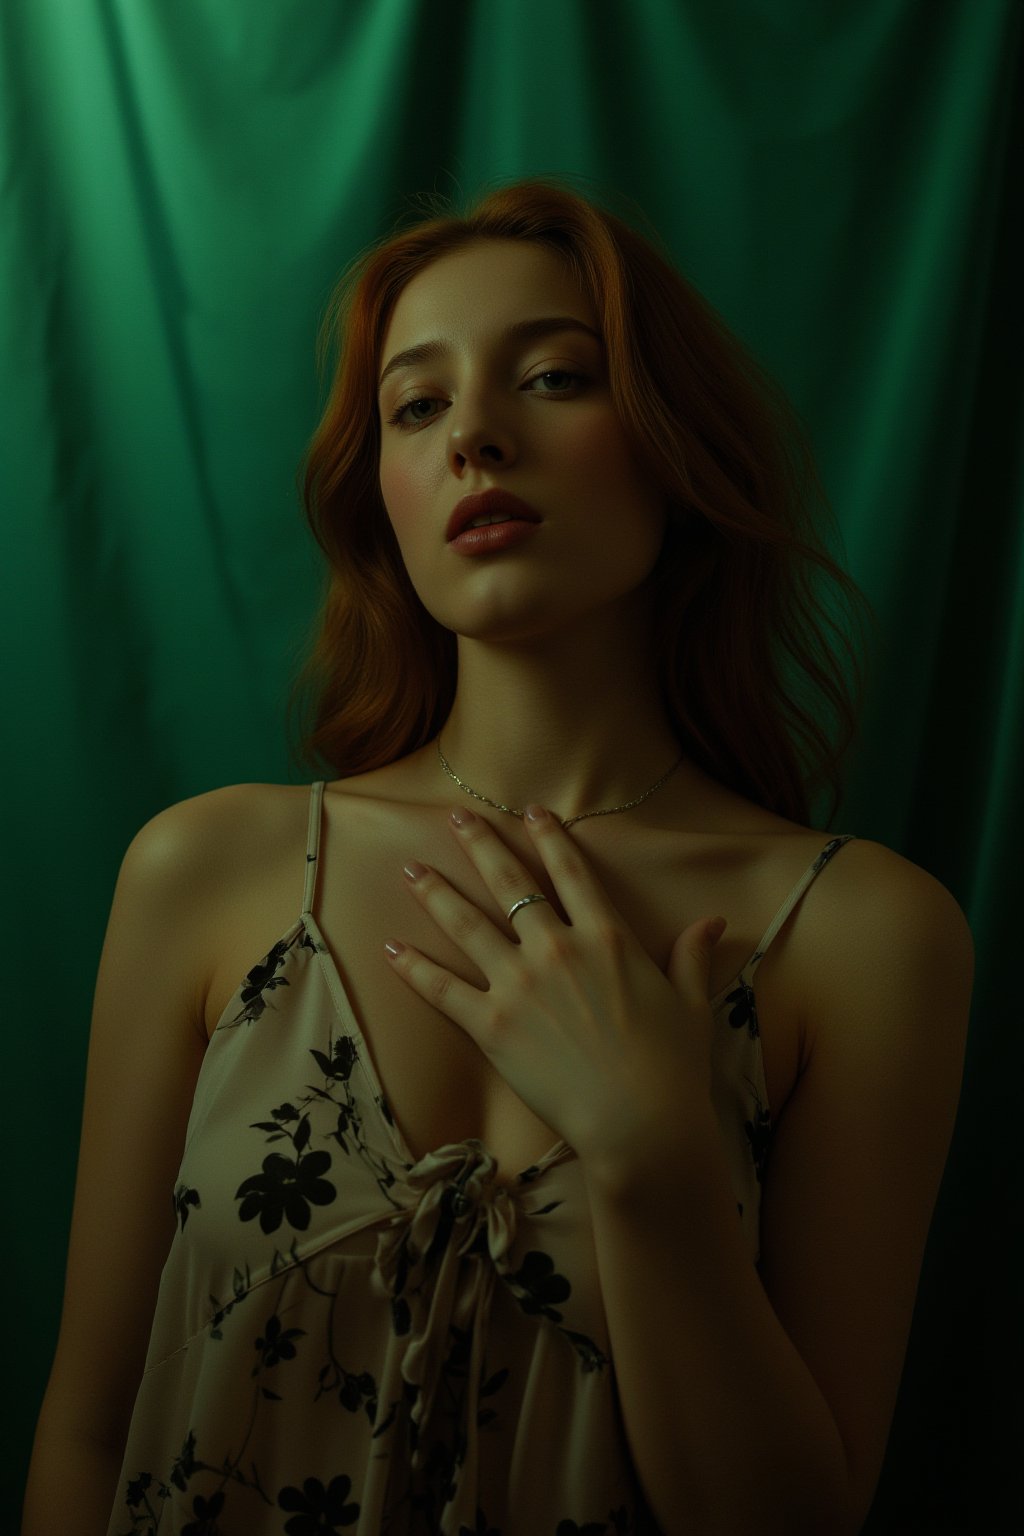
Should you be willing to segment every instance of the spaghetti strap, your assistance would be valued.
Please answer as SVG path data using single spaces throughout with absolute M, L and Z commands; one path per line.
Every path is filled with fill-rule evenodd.
M 325 781 L 315 781 L 311 787 L 306 858 L 306 870 L 302 912 L 302 916 L 313 915 L 313 904 L 315 892 L 322 819 L 322 804 Z
M 855 834 L 834 836 L 817 855 L 779 908 L 742 973 L 749 980 L 760 961 L 796 905 L 815 878 L 825 866 L 846 843 L 856 838 Z

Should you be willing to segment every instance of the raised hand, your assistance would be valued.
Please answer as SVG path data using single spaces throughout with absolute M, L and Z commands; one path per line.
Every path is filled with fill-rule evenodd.
M 680 1120 L 692 1105 L 705 1115 L 710 1102 L 712 1017 L 708 989 L 711 952 L 726 923 L 703 917 L 684 929 L 675 942 L 666 974 L 654 963 L 610 899 L 579 847 L 556 817 L 544 811 L 538 820 L 523 817 L 570 923 L 564 923 L 547 900 L 520 907 L 513 920 L 517 944 L 433 869 L 420 865 L 411 886 L 427 913 L 488 979 L 487 991 L 471 986 L 412 947 L 389 942 L 389 963 L 410 987 L 469 1034 L 518 1096 L 585 1160 L 592 1157 L 614 1165 L 659 1144 L 678 1143 Z M 488 822 L 459 807 L 463 826 L 451 828 L 489 890 L 505 911 L 535 890 L 535 879 Z

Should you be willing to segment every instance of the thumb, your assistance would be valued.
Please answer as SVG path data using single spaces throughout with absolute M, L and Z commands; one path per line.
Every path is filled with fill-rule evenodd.
M 708 958 L 724 933 L 727 926 L 727 919 L 723 917 L 718 917 L 706 925 L 704 935 Z
M 680 992 L 698 994 L 702 1003 L 707 1001 L 711 959 L 715 947 L 727 927 L 727 921 L 723 916 L 712 920 L 701 919 L 685 928 L 677 939 L 673 948 L 667 973 L 669 979 Z

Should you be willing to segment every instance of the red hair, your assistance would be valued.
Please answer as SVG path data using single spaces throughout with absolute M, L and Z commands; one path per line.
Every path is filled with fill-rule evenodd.
M 838 531 L 801 421 L 781 389 L 653 240 L 553 178 L 531 178 L 493 189 L 462 214 L 438 196 L 430 200 L 430 214 L 352 260 L 327 305 L 317 348 L 322 378 L 327 345 L 336 337 L 338 356 L 325 408 L 304 455 L 299 482 L 308 523 L 327 560 L 323 596 L 289 700 L 288 715 L 303 694 L 305 713 L 297 765 L 322 777 L 353 775 L 388 764 L 430 742 L 444 725 L 455 696 L 458 639 L 427 612 L 409 579 L 380 493 L 377 382 L 383 336 L 402 288 L 435 258 L 481 239 L 534 241 L 562 255 L 601 321 L 613 402 L 639 462 L 664 490 L 668 515 L 663 547 L 650 578 L 656 617 L 656 663 L 664 702 L 683 750 L 715 780 L 781 816 L 808 826 L 811 799 L 823 783 L 832 786 L 829 826 L 842 794 L 841 761 L 856 735 L 865 679 L 858 653 L 814 590 L 815 574 L 876 617 L 861 589 L 829 555 L 820 528 Z M 856 694 L 852 693 L 825 628 L 831 629 L 854 666 Z M 835 717 L 835 739 L 821 724 L 829 709 Z

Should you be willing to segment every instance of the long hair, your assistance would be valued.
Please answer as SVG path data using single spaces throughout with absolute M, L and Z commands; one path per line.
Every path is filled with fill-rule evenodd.
M 801 420 L 783 392 L 670 259 L 619 216 L 551 177 L 533 177 L 490 190 L 462 213 L 438 193 L 428 200 L 428 216 L 369 248 L 345 268 L 327 304 L 317 344 L 321 378 L 332 341 L 338 350 L 328 397 L 296 479 L 310 528 L 326 559 L 322 596 L 289 696 L 288 715 L 302 702 L 299 771 L 342 778 L 386 765 L 430 742 L 441 730 L 455 699 L 457 636 L 432 618 L 410 582 L 379 490 L 380 432 L 376 384 L 384 335 L 402 288 L 436 258 L 482 239 L 533 241 L 558 253 L 593 304 L 605 343 L 611 397 L 637 461 L 663 490 L 668 514 L 662 549 L 649 578 L 655 615 L 656 663 L 661 694 L 683 750 L 716 781 L 781 816 L 808 825 L 812 798 L 823 783 L 832 786 L 829 826 L 842 796 L 841 763 L 857 732 L 865 678 L 858 651 L 815 590 L 815 575 L 876 617 L 861 589 L 830 556 L 822 532 L 839 535 Z M 840 646 L 853 665 L 853 690 L 840 664 Z

